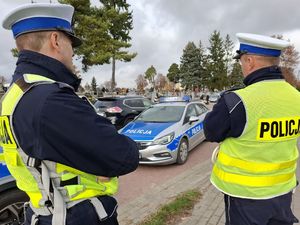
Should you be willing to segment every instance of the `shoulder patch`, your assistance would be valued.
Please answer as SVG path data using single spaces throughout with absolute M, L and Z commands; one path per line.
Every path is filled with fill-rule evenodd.
M 230 114 L 233 111 L 238 104 L 242 104 L 242 100 L 241 99 L 236 93 L 232 92 L 225 92 L 223 96 L 227 107 Z

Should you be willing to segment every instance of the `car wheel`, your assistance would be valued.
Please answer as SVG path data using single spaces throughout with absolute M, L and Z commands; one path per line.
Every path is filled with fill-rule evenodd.
M 187 161 L 188 155 L 188 143 L 187 139 L 183 138 L 181 141 L 177 151 L 177 164 L 183 164 Z
M 27 195 L 23 192 L 18 189 L 13 189 L 4 192 L 0 194 L 0 200 L 1 198 L 0 205 L 0 224 L 8 224 L 6 225 L 15 224 L 24 224 L 24 203 L 29 201 L 29 199 Z

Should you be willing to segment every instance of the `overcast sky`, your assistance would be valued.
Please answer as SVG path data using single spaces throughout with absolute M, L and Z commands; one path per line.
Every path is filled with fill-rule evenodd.
M 136 78 L 139 74 L 143 74 L 149 66 L 153 65 L 156 69 L 158 73 L 166 74 L 171 63 L 179 63 L 182 51 L 188 41 L 193 41 L 198 45 L 200 39 L 207 47 L 209 35 L 215 30 L 219 30 L 224 38 L 228 33 L 232 40 L 237 44 L 235 33 L 242 32 L 270 35 L 275 34 L 283 34 L 286 39 L 290 39 L 291 43 L 295 45 L 296 49 L 300 52 L 300 14 L 299 12 L 300 4 L 299 0 L 213 0 L 207 1 L 193 0 L 127 0 L 133 11 L 134 29 L 131 31 L 132 45 L 131 51 L 139 53 L 132 62 L 126 63 L 117 62 L 116 77 L 118 87 L 134 87 Z M 16 59 L 11 56 L 10 49 L 14 47 L 14 40 L 11 32 L 0 27 L 0 50 L 1 54 L 0 63 L 0 75 L 4 75 L 9 80 L 15 68 Z M 111 79 L 111 65 L 92 67 L 88 72 L 82 74 L 83 80 L 82 84 L 90 82 L 92 77 L 95 76 L 98 84 Z M 1 24 L 6 13 L 15 7 L 19 5 L 32 2 L 30 0 L 1 0 L 0 15 Z M 37 2 L 49 2 L 49 0 L 34 0 Z

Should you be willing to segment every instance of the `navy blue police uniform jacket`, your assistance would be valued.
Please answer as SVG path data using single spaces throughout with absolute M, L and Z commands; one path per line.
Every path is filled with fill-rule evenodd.
M 61 88 L 56 84 L 48 84 L 46 85 L 38 85 L 25 94 L 17 106 L 14 114 L 13 123 L 16 136 L 23 151 L 31 157 L 43 160 L 51 160 L 77 169 L 87 173 L 99 176 L 111 177 L 123 175 L 134 171 L 137 167 L 139 162 L 137 145 L 134 141 L 125 136 L 118 133 L 116 129 L 109 120 L 98 115 L 90 104 L 76 95 L 70 88 Z M 50 57 L 32 51 L 24 50 L 19 53 L 16 70 L 13 76 L 13 83 L 27 73 L 41 75 L 59 82 L 63 82 L 70 85 L 76 90 L 79 86 L 80 80 L 60 62 Z
M 229 137 L 239 137 L 242 133 L 246 124 L 246 112 L 243 103 L 238 95 L 233 92 L 229 90 L 223 93 L 217 103 L 213 107 L 212 111 L 207 114 L 204 120 L 204 130 L 205 136 L 208 141 L 215 142 L 221 142 Z M 272 66 L 259 69 L 248 75 L 243 81 L 246 86 L 265 80 L 284 79 L 281 72 L 280 68 L 276 66 Z

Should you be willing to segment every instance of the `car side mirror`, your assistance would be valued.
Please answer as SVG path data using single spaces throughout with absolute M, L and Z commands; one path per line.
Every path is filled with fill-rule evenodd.
M 189 118 L 189 122 L 190 124 L 194 122 L 199 121 L 199 118 L 195 116 L 192 116 Z

